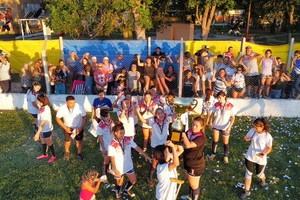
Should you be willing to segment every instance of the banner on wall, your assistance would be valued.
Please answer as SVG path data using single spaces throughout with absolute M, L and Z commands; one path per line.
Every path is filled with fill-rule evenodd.
M 0 44 L 0 49 L 9 54 L 9 60 L 11 64 L 11 67 L 14 73 L 19 73 L 24 63 L 32 63 L 37 60 L 37 59 L 42 58 L 42 49 L 44 44 L 44 40 L 26 40 L 22 41 L 1 41 Z M 46 52 L 47 58 L 49 63 L 57 64 L 61 56 L 60 53 L 59 44 L 59 40 L 48 40 L 47 43 L 47 48 Z
M 82 40 L 78 41 L 74 40 L 64 40 L 64 55 L 65 62 L 69 56 L 71 51 L 75 51 L 76 54 L 81 58 L 87 52 L 89 52 L 91 56 L 97 56 L 98 62 L 102 61 L 103 57 L 109 57 L 110 60 L 115 60 L 119 53 L 123 53 L 125 58 L 124 61 L 124 65 L 128 67 L 133 60 L 134 54 L 140 54 L 143 61 L 148 54 L 148 44 L 146 40 L 133 40 L 129 41 L 117 40 L 104 41 L 90 40 Z M 151 54 L 155 51 L 156 47 L 160 47 L 163 53 L 164 52 L 168 55 L 174 56 L 175 54 L 180 55 L 180 41 L 151 41 Z M 81 66 L 80 59 L 76 65 Z

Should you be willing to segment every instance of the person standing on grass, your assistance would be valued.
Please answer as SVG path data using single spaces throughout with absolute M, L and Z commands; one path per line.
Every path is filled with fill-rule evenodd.
M 97 193 L 99 189 L 101 182 L 104 182 L 104 180 L 100 178 L 98 178 L 98 174 L 97 170 L 93 169 L 90 169 L 84 173 L 82 177 L 81 184 L 81 189 L 79 197 L 80 197 L 80 200 L 96 200 L 95 193 Z
M 27 94 L 27 107 L 28 113 L 30 113 L 34 118 L 34 122 L 33 126 L 34 128 L 34 132 L 38 131 L 37 130 L 38 124 L 37 120 L 37 116 L 39 109 L 39 107 L 37 101 L 37 96 L 41 88 L 41 84 L 37 82 L 34 82 L 32 85 L 31 89 L 28 90 L 26 96 Z
M 254 165 L 256 168 L 256 173 L 260 180 L 260 187 L 266 187 L 266 177 L 264 172 L 266 167 L 267 161 L 267 156 L 272 150 L 272 145 L 273 139 L 270 133 L 270 126 L 268 121 L 264 118 L 257 118 L 253 123 L 253 128 L 249 130 L 247 134 L 244 138 L 244 142 L 251 142 L 251 143 L 245 156 L 245 165 L 246 169 L 245 176 L 245 190 L 241 196 L 242 199 L 250 196 L 250 189 L 252 180 L 252 176 L 254 169 Z
M 109 146 L 108 151 L 108 155 L 111 160 L 113 172 L 116 180 L 116 186 L 115 190 L 117 199 L 121 198 L 121 191 L 124 181 L 124 175 L 126 175 L 129 180 L 125 186 L 123 192 L 123 194 L 129 197 L 134 197 L 135 195 L 131 190 L 134 185 L 136 184 L 137 180 L 136 173 L 135 173 L 132 159 L 131 150 L 132 148 L 144 156 L 147 161 L 151 162 L 151 158 L 147 155 L 143 151 L 133 140 L 132 137 L 128 137 L 124 136 L 125 134 L 124 126 L 121 122 L 117 122 L 113 129 L 114 138 Z
M 159 145 L 154 148 L 154 157 L 156 161 L 157 159 L 158 164 L 157 169 L 157 173 L 158 183 L 156 187 L 156 199 L 159 200 L 175 200 L 177 184 L 172 182 L 170 178 L 175 178 L 177 180 L 178 176 L 176 168 L 180 165 L 179 158 L 180 154 L 184 151 L 183 150 L 182 146 L 175 145 L 170 141 L 165 141 L 167 142 L 163 145 Z
M 214 160 L 216 156 L 217 151 L 217 147 L 219 139 L 219 134 L 221 134 L 223 138 L 224 150 L 224 156 L 223 160 L 226 165 L 229 161 L 228 159 L 229 151 L 229 139 L 231 131 L 231 129 L 234 123 L 236 113 L 235 108 L 233 104 L 227 101 L 227 98 L 225 92 L 221 91 L 217 94 L 218 103 L 217 101 L 212 108 L 211 112 L 210 127 L 212 129 L 213 133 L 212 154 L 210 157 L 210 160 Z
M 181 196 L 181 199 L 185 199 L 196 200 L 200 197 L 200 179 L 205 169 L 204 148 L 207 140 L 205 133 L 205 124 L 204 119 L 200 117 L 196 117 L 192 123 L 192 128 L 182 134 L 182 139 L 184 146 L 183 158 L 184 162 L 184 172 L 189 184 L 189 195 Z
M 86 125 L 87 117 L 86 112 L 82 106 L 77 103 L 74 96 L 67 96 L 66 99 L 66 103 L 59 108 L 57 113 L 56 116 L 56 120 L 59 126 L 63 128 L 64 132 L 64 136 L 65 142 L 64 140 L 65 153 L 64 160 L 69 160 L 70 148 L 71 142 L 74 138 L 76 142 L 77 152 L 78 157 L 82 160 L 83 159 L 82 150 L 82 144 L 84 129 L 85 123 Z
M 175 112 L 171 117 L 170 117 L 166 115 L 163 108 L 159 107 L 155 110 L 155 115 L 153 118 L 145 119 L 143 117 L 137 108 L 137 114 L 140 120 L 143 124 L 146 124 L 152 127 L 151 145 L 151 149 L 152 155 L 154 150 L 156 146 L 165 144 L 167 140 L 167 138 L 169 134 L 169 125 L 174 121 L 177 116 Z M 148 186 L 149 184 L 150 189 L 152 189 L 154 185 L 154 182 L 153 177 L 157 167 L 157 160 L 153 158 L 153 162 L 150 169 L 149 177 L 149 181 Z
M 98 138 L 100 145 L 100 151 L 102 152 L 103 160 L 102 174 L 106 176 L 107 174 L 108 169 L 110 161 L 110 160 L 108 156 L 108 147 L 111 142 L 113 138 L 112 131 L 113 126 L 114 128 L 114 124 L 113 120 L 111 120 L 109 111 L 104 109 L 102 109 L 100 114 L 101 118 L 97 127 L 97 132 Z
M 49 99 L 46 95 L 42 93 L 43 94 L 39 94 L 37 98 L 38 104 L 40 107 L 37 117 L 38 121 L 38 129 L 34 137 L 34 141 L 38 141 L 40 139 L 42 144 L 43 154 L 37 157 L 37 160 L 45 159 L 48 158 L 47 150 L 47 146 L 48 146 L 50 150 L 52 155 L 50 159 L 49 158 L 48 163 L 54 163 L 56 159 L 54 147 L 52 139 L 52 132 L 53 128 L 51 111 L 50 107 L 50 103 Z

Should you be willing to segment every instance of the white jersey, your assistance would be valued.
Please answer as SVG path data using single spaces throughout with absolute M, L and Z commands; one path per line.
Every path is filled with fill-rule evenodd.
M 203 97 L 202 111 L 202 113 L 203 111 L 206 116 L 210 110 L 211 112 L 211 110 L 215 103 L 215 99 L 213 95 L 211 96 L 210 97 L 208 101 L 205 101 L 206 97 Z
M 40 126 L 42 121 L 45 121 L 44 128 L 43 126 L 42 132 L 48 132 L 53 130 L 52 117 L 50 108 L 47 104 L 47 106 L 44 106 L 39 109 L 37 120 L 38 120 L 38 127 Z
M 236 115 L 236 112 L 234 106 L 230 102 L 226 102 L 224 106 L 222 106 L 220 102 L 216 102 L 212 108 L 212 113 L 216 114 L 215 115 L 215 119 L 213 122 L 213 128 L 220 130 L 225 130 L 229 127 L 230 123 L 230 117 Z
M 120 173 L 121 175 L 126 173 L 131 170 L 134 169 L 131 154 L 131 148 L 136 148 L 137 146 L 135 142 L 133 141 L 131 137 L 124 137 L 122 141 L 120 142 L 118 141 L 114 138 L 108 148 L 108 156 L 113 156 L 116 164 L 117 169 Z M 114 168 L 113 171 L 115 170 Z
M 33 94 L 32 91 L 33 90 L 28 90 L 27 95 L 27 102 L 28 112 L 31 114 L 38 114 L 39 110 L 31 104 L 35 102 L 37 105 L 37 94 Z
M 124 127 L 125 132 L 125 136 L 132 137 L 135 135 L 135 120 L 133 116 L 129 116 L 128 119 L 126 116 L 122 118 L 119 117 L 120 122 L 122 122 Z
M 159 200 L 175 200 L 177 185 L 176 183 L 172 182 L 171 182 L 170 178 L 176 178 L 177 180 L 177 171 L 175 167 L 173 170 L 169 171 L 169 163 L 164 163 L 166 164 L 158 164 L 157 169 L 157 175 L 158 183 L 156 187 L 156 199 Z
M 167 139 L 168 134 L 169 136 L 169 124 L 171 123 L 172 119 L 169 117 L 166 118 L 163 123 L 160 124 L 156 118 L 155 117 L 149 119 L 149 126 L 153 127 L 152 128 L 151 146 L 153 148 L 154 148 L 158 145 L 164 145 Z
M 60 107 L 56 115 L 57 118 L 63 118 L 64 123 L 67 127 L 72 128 L 80 128 L 82 124 L 82 119 L 85 115 L 86 117 L 86 112 L 82 106 L 77 103 L 75 103 L 75 105 L 73 109 L 68 109 L 67 105 L 65 104 Z
M 104 146 L 106 151 L 108 151 L 108 147 L 110 144 L 113 138 L 112 131 L 112 127 L 114 126 L 114 122 L 111 120 L 108 122 L 106 122 L 102 120 L 101 119 L 97 127 L 97 135 L 101 135 L 103 138 Z M 103 150 L 100 144 L 100 151 L 104 151 Z
M 245 156 L 246 159 L 252 162 L 256 163 L 260 165 L 266 165 L 267 163 L 267 156 L 263 156 L 261 159 L 257 154 L 262 153 L 266 148 L 267 147 L 272 147 L 272 143 L 273 139 L 270 133 L 266 132 L 261 133 L 257 133 L 253 127 L 252 129 L 250 129 L 246 136 L 246 137 L 251 139 L 251 143 Z

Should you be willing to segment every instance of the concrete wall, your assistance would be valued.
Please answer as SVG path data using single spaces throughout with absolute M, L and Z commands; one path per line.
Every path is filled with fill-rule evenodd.
M 288 117 L 300 117 L 300 111 L 299 113 L 300 104 L 300 100 L 281 100 L 259 99 L 228 99 L 228 101 L 232 102 L 237 109 L 237 116 L 265 116 Z M 27 110 L 27 104 L 26 95 L 22 94 L 11 93 L 9 94 L 0 94 L 0 110 L 9 110 L 20 109 Z M 74 95 L 78 103 L 84 106 L 87 112 L 91 112 L 91 106 L 96 95 Z M 65 103 L 65 99 L 67 95 L 51 95 L 50 98 L 51 103 L 54 110 L 57 110 L 61 105 Z M 185 105 L 189 105 L 192 99 L 193 98 L 177 98 L 174 103 Z M 195 110 L 200 115 L 202 107 L 202 99 L 197 97 L 198 105 Z M 114 96 L 107 96 L 113 102 L 116 97 Z

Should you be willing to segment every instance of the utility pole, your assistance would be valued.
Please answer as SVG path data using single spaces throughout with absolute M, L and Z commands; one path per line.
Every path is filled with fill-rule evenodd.
M 246 41 L 248 41 L 249 33 L 250 22 L 251 16 L 251 10 L 252 0 L 250 0 L 248 10 L 247 24 L 246 31 Z

